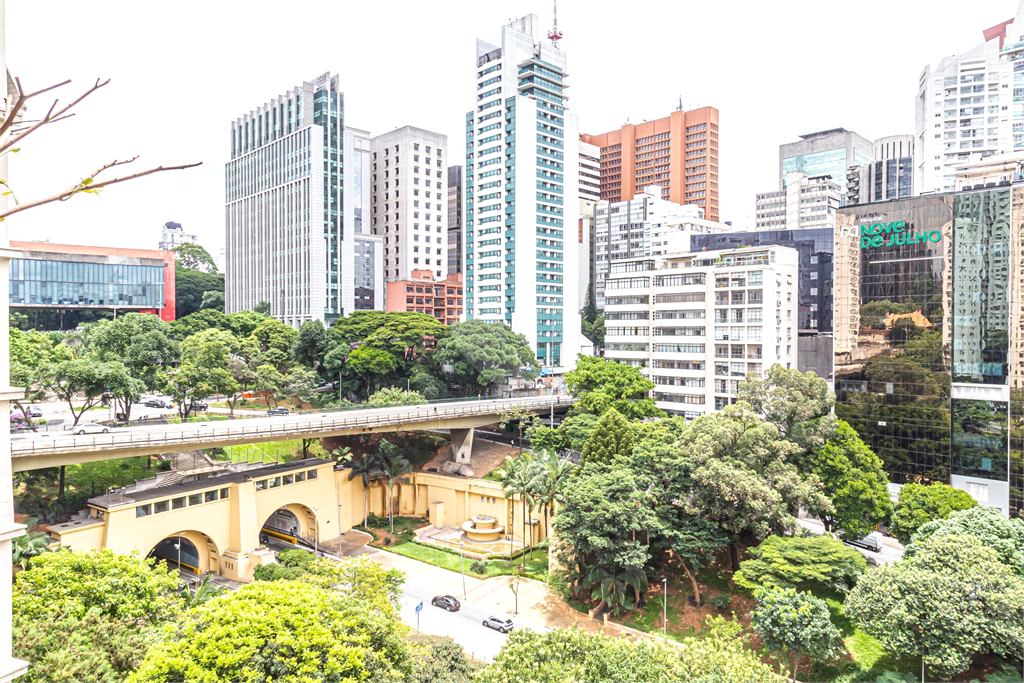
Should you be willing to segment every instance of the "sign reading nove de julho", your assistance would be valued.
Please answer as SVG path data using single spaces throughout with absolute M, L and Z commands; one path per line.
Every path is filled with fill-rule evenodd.
M 930 230 L 910 232 L 906 231 L 907 225 L 905 221 L 899 220 L 886 223 L 878 222 L 860 225 L 860 248 L 887 247 L 906 245 L 922 244 L 930 242 L 936 243 L 942 240 L 941 230 Z

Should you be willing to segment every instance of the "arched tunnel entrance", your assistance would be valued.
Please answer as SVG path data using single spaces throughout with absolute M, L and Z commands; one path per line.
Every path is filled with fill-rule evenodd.
M 166 563 L 169 567 L 197 575 L 202 574 L 208 571 L 219 572 L 219 555 L 216 546 L 210 538 L 203 533 L 192 531 L 187 531 L 162 539 L 153 549 L 147 557 L 157 559 Z

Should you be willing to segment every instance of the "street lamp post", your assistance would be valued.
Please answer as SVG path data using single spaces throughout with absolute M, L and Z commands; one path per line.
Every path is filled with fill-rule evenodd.
M 176 543 L 177 555 L 177 560 L 179 575 L 179 580 L 181 577 L 181 546 L 182 536 L 184 532 L 179 532 L 177 536 L 178 536 L 178 542 Z
M 664 592 L 663 603 L 663 635 L 667 638 L 667 578 L 663 578 L 662 580 Z
M 460 558 L 463 588 L 464 600 L 468 599 L 467 598 L 466 594 L 465 573 L 464 561 L 463 546 L 463 541 L 460 537 L 459 548 L 460 546 Z

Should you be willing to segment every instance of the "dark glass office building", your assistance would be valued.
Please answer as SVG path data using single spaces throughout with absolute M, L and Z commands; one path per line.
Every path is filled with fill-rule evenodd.
M 813 371 L 824 378 L 832 377 L 833 288 L 834 231 L 825 227 L 799 230 L 777 230 L 734 232 L 691 236 L 691 252 L 738 248 L 744 246 L 761 246 L 776 245 L 794 248 L 799 253 L 798 281 L 798 366 L 801 372 Z
M 839 210 L 835 240 L 835 382 L 838 416 L 848 421 L 882 459 L 893 483 L 941 481 L 968 491 L 980 502 L 1016 515 L 1024 504 L 1024 465 L 1021 438 L 1021 313 L 1024 188 L 1005 186 L 846 207 Z

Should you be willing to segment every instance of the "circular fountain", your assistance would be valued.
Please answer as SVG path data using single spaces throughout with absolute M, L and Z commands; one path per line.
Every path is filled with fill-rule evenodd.
M 492 542 L 500 540 L 503 535 L 504 531 L 503 527 L 497 525 L 498 520 L 494 517 L 486 515 L 475 515 L 472 519 L 463 523 L 461 527 L 467 539 L 471 541 L 480 542 Z

